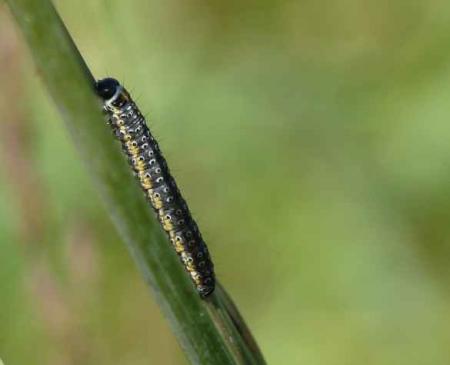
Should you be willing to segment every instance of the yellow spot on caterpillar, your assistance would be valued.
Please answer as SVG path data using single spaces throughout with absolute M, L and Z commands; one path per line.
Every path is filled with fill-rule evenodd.
M 184 252 L 181 255 L 181 257 L 187 271 L 192 272 L 196 270 L 195 265 L 193 261 L 192 257 L 190 257 L 188 253 Z
M 153 189 L 149 188 L 147 191 L 147 195 L 153 207 L 157 210 L 161 209 L 163 204 L 162 200 L 161 199 L 159 196 L 154 196 L 157 194 L 155 194 Z
M 126 129 L 125 128 L 121 128 L 121 132 L 122 131 L 124 136 L 123 137 L 124 141 L 127 142 L 131 141 L 132 138 L 130 134 L 126 133 Z
M 145 167 L 145 163 L 143 161 L 137 160 L 136 159 L 135 168 L 139 171 L 143 171 Z
M 181 253 L 184 252 L 185 248 L 184 250 L 184 247 L 181 242 L 175 242 L 175 245 L 174 246 L 177 253 Z
M 172 230 L 173 230 L 173 226 L 171 222 L 167 220 L 163 220 L 165 221 L 161 222 L 164 230 L 168 232 Z
M 180 253 L 185 251 L 185 248 L 183 244 L 184 242 L 182 238 L 182 237 L 176 235 L 176 231 L 172 230 L 168 232 L 170 239 L 177 253 Z
M 140 179 L 141 183 L 141 185 L 144 189 L 148 190 L 146 189 L 151 189 L 152 187 L 152 183 L 150 179 L 145 177 Z
M 154 196 L 157 194 L 153 194 L 151 198 L 152 205 L 153 205 L 155 209 L 161 209 L 163 205 L 163 203 L 160 197 L 158 196 Z
M 135 144 L 135 141 L 127 140 L 126 138 L 130 135 L 125 135 L 124 139 L 126 140 L 125 145 L 128 150 L 133 156 L 137 156 L 139 152 L 139 149 L 137 145 L 133 145 Z M 131 136 L 130 137 L 131 139 Z
M 173 224 L 169 216 L 168 217 L 163 209 L 162 209 L 158 212 L 159 218 L 159 219 L 164 230 L 168 232 L 172 231 L 173 229 Z
M 201 284 L 201 280 L 200 275 L 197 271 L 191 271 L 190 274 L 192 278 L 196 285 L 200 285 Z

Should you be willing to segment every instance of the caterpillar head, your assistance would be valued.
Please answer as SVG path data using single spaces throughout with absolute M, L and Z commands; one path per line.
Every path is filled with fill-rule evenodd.
M 113 109 L 120 108 L 127 103 L 130 99 L 128 92 L 124 89 L 116 79 L 112 78 L 104 78 L 96 82 L 95 88 L 98 95 L 103 99 L 104 105 L 106 109 Z

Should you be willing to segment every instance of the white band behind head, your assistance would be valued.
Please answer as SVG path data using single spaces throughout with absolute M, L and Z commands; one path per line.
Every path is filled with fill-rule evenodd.
M 114 94 L 111 98 L 104 102 L 107 107 L 112 107 L 112 104 L 122 91 L 123 89 L 124 88 L 120 85 L 119 85 L 116 90 Z

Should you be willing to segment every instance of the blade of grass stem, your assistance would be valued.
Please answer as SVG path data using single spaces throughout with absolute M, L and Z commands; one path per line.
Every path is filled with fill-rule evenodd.
M 236 308 L 221 287 L 207 300 L 200 299 L 156 221 L 118 147 L 111 135 L 100 112 L 100 105 L 93 91 L 93 77 L 53 6 L 48 0 L 5 0 L 27 42 L 39 74 L 61 114 L 118 230 L 141 271 L 183 349 L 192 364 L 265 364 L 264 360 Z

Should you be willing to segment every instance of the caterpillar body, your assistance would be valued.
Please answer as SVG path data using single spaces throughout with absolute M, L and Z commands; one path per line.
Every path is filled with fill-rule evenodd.
M 207 248 L 196 223 L 192 217 L 188 207 L 180 192 L 155 139 L 152 135 L 143 116 L 125 88 L 116 80 L 112 78 L 106 78 L 96 82 L 96 91 L 103 101 L 103 108 L 107 116 L 108 122 L 115 136 L 119 140 L 137 179 L 148 200 L 152 206 L 162 227 L 168 236 L 185 269 L 189 274 L 200 296 L 204 298 L 213 292 L 215 285 L 214 268 Z

